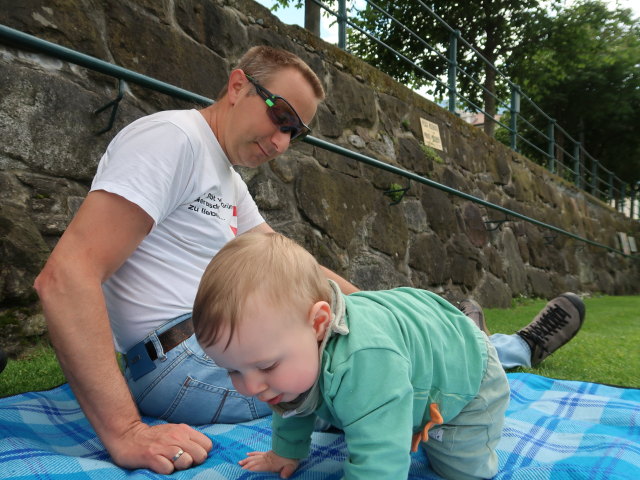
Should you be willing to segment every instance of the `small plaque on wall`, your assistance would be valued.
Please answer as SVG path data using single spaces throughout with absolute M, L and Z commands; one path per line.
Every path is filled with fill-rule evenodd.
M 435 123 L 429 121 L 423 118 L 420 118 L 421 126 L 423 135 L 423 139 L 424 143 L 428 146 L 443 151 L 439 130 L 439 126 Z
M 630 250 L 633 253 L 637 253 L 638 251 L 638 250 L 635 238 L 630 236 L 629 235 L 627 239 L 628 239 Z
M 629 243 L 627 235 L 625 232 L 617 232 L 618 238 L 620 245 L 621 248 L 624 253 L 624 254 L 629 255 L 631 252 Z

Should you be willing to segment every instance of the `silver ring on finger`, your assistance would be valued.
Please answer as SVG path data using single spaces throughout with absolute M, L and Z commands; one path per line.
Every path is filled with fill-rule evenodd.
M 185 452 L 181 449 L 179 449 L 179 450 L 171 459 L 171 461 L 175 463 Z

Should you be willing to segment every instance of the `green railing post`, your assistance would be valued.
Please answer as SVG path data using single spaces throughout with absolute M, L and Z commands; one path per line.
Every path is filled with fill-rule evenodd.
M 627 187 L 627 183 L 626 182 L 622 182 L 621 186 L 620 197 L 620 211 L 624 214 L 624 210 L 626 201 Z
M 517 118 L 520 111 L 520 88 L 516 85 L 512 85 L 511 98 L 510 111 L 511 115 L 510 122 L 510 145 L 511 149 L 517 152 L 518 151 L 517 144 Z
M 338 0 L 338 12 L 339 14 L 337 19 L 339 28 L 338 35 L 338 47 L 341 49 L 346 50 L 346 25 L 347 15 L 346 4 L 346 0 Z
M 591 186 L 591 194 L 595 196 L 599 196 L 597 195 L 598 185 L 598 162 L 594 159 L 592 159 Z
M 547 147 L 548 165 L 548 169 L 551 173 L 555 173 L 555 125 L 556 121 L 554 119 L 550 119 L 547 130 Z
M 613 172 L 609 170 L 608 181 L 608 201 L 611 202 L 614 198 L 613 187 L 614 189 L 613 180 Z
M 460 30 L 455 30 L 450 34 L 449 55 L 448 80 L 449 98 L 448 107 L 449 111 L 455 114 L 456 112 L 456 105 L 457 89 L 456 85 L 457 67 L 457 41 L 460 34 Z
M 578 188 L 581 188 L 582 184 L 581 166 L 580 159 L 580 154 L 581 142 L 575 142 L 574 147 L 574 182 Z

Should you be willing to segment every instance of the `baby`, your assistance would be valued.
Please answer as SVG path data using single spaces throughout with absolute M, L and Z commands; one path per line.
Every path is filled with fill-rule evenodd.
M 196 336 L 204 351 L 220 366 L 227 369 L 235 388 L 244 395 L 254 396 L 270 405 L 274 412 L 272 420 L 272 451 L 251 453 L 239 463 L 247 470 L 278 472 L 283 479 L 291 475 L 309 451 L 316 416 L 344 431 L 349 454 L 343 470 L 345 479 L 407 479 L 410 463 L 410 451 L 422 445 L 435 472 L 448 479 L 492 478 L 497 472 L 496 445 L 500 437 L 509 395 L 508 382 L 492 345 L 472 321 L 444 299 L 428 291 L 410 288 L 342 295 L 335 283 L 325 278 L 313 256 L 295 242 L 279 234 L 246 233 L 231 241 L 214 257 L 203 276 L 194 304 L 193 319 Z

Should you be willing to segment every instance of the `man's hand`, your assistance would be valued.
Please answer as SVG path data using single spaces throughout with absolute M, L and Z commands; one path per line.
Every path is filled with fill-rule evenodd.
M 184 470 L 203 463 L 212 447 L 212 442 L 207 436 L 185 424 L 166 424 L 151 426 L 138 422 L 123 435 L 106 445 L 115 463 L 120 466 L 128 469 L 147 468 L 159 474 L 170 474 L 176 470 Z M 178 457 L 175 461 L 171 459 Z
M 297 468 L 300 460 L 285 458 L 280 456 L 271 451 L 267 452 L 249 452 L 246 459 L 240 461 L 239 463 L 244 469 L 252 471 L 267 471 L 279 473 L 281 478 L 289 478 Z

